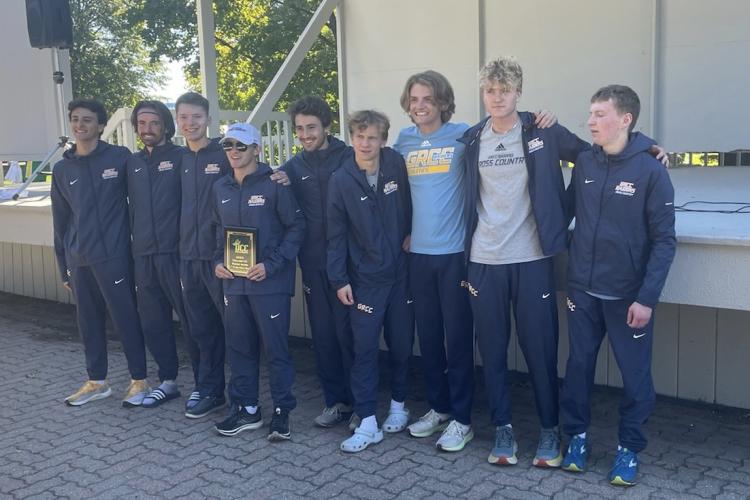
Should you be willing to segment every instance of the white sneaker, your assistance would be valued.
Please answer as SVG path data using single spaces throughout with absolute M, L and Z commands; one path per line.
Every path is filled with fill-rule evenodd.
M 382 427 L 382 431 L 389 433 L 397 433 L 403 431 L 407 426 L 409 418 L 409 410 L 405 408 L 402 410 L 390 410 L 388 415 Z
M 450 416 L 439 413 L 432 409 L 424 415 L 417 421 L 408 426 L 408 430 L 410 435 L 417 438 L 429 437 L 436 432 L 442 431 L 447 427 L 450 420 Z
M 462 424 L 455 420 L 452 420 L 436 443 L 436 447 L 440 450 L 450 452 L 454 452 L 461 451 L 469 441 L 473 440 L 474 434 L 471 426 Z

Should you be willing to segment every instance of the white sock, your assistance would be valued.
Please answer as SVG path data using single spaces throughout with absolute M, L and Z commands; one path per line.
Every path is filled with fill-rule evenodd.
M 97 384 L 102 385 L 107 381 L 105 380 L 90 380 L 93 382 Z
M 390 412 L 392 412 L 396 411 L 401 412 L 404 410 L 405 404 L 404 402 L 398 402 L 392 399 L 390 403 Z
M 512 424 L 507 424 L 502 427 L 506 427 L 512 430 Z
M 374 433 L 378 431 L 378 426 L 377 421 L 375 415 L 371 415 L 362 419 L 359 428 L 367 432 Z
M 586 439 L 586 432 L 582 432 L 584 433 L 577 434 L 576 437 L 583 438 L 581 439 Z
M 256 406 L 245 406 L 246 411 L 250 414 L 255 414 L 257 411 L 258 407 Z

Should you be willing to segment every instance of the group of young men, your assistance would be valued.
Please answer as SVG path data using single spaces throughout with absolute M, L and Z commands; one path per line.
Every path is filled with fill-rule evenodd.
M 72 406 L 109 396 L 104 319 L 106 305 L 121 336 L 132 379 L 122 405 L 152 407 L 179 396 L 172 310 L 181 318 L 196 383 L 186 403 L 186 417 L 199 418 L 225 407 L 224 352 L 230 364 L 229 414 L 215 429 L 228 436 L 262 426 L 257 386 L 261 341 L 268 361 L 273 412 L 269 440 L 290 438 L 289 413 L 297 404 L 292 392 L 294 367 L 286 345 L 297 257 L 299 261 L 325 407 L 314 423 L 325 428 L 347 421 L 353 434 L 341 443 L 342 451 L 355 453 L 381 441 L 386 433 L 405 431 L 418 439 L 441 433 L 435 447 L 448 452 L 461 451 L 473 438 L 471 415 L 474 391 L 474 333 L 479 347 L 495 440 L 487 461 L 500 465 L 517 464 L 506 359 L 513 313 L 519 342 L 529 369 L 541 430 L 533 465 L 583 472 L 589 452 L 590 395 L 599 345 L 607 332 L 624 380 L 618 449 L 609 477 L 613 484 L 634 485 L 639 453 L 647 444 L 642 428 L 656 400 L 650 370 L 654 313 L 675 249 L 673 191 L 666 169 L 653 157 L 664 153 L 652 140 L 633 130 L 641 107 L 636 93 L 623 85 L 606 86 L 592 96 L 588 122 L 594 147 L 559 125 L 551 114 L 518 112 L 523 73 L 515 59 L 502 58 L 489 62 L 479 73 L 486 118 L 473 127 L 450 121 L 455 109 L 453 90 L 445 77 L 432 70 L 411 76 L 403 89 L 400 103 L 414 125 L 401 130 L 393 148 L 386 147 L 390 123 L 384 114 L 370 110 L 355 112 L 348 119 L 351 147 L 330 135 L 331 111 L 322 99 L 306 96 L 288 109 L 302 151 L 275 172 L 257 159 L 262 138 L 250 124 L 233 124 L 220 142 L 206 136 L 209 119 L 208 101 L 193 92 L 179 97 L 176 106 L 177 123 L 188 144 L 184 149 L 170 143 L 175 130 L 169 110 L 159 102 L 143 101 L 134 108 L 132 122 L 145 148 L 136 154 L 99 140 L 107 115 L 96 101 L 73 101 L 68 108 L 76 144 L 54 168 L 52 191 L 56 251 L 63 281 L 75 294 L 89 380 L 65 401 Z M 558 395 L 557 361 L 558 329 L 553 256 L 569 249 L 568 298 L 570 353 L 560 399 Z M 228 271 L 224 261 L 224 228 L 251 227 L 257 236 L 257 262 L 243 276 Z M 405 405 L 415 324 L 423 363 L 429 411 L 414 421 Z M 391 402 L 382 426 L 377 421 L 378 358 L 381 329 L 387 345 Z M 158 365 L 160 385 L 152 391 L 146 383 L 144 338 Z M 576 163 L 569 189 L 564 188 L 562 160 Z M 563 458 L 559 427 L 560 409 L 569 444 Z M 571 240 L 568 227 L 575 216 Z

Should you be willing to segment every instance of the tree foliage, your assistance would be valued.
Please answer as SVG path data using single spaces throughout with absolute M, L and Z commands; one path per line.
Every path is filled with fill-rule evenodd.
M 184 68 L 186 79 L 192 90 L 201 91 L 199 66 L 195 0 L 71 0 L 77 42 L 72 55 L 74 70 L 74 91 L 78 96 L 84 90 L 104 98 L 111 108 L 127 105 L 143 95 L 153 94 L 152 87 L 163 77 L 159 61 L 163 58 L 180 62 Z M 220 108 L 225 109 L 251 110 L 257 103 L 318 6 L 320 0 L 214 0 L 215 37 Z M 277 109 L 284 110 L 289 102 L 306 95 L 318 95 L 327 100 L 336 114 L 338 107 L 335 18 L 331 17 L 277 105 Z
M 320 0 L 224 0 L 216 2 L 216 43 L 220 106 L 225 109 L 253 109 L 309 21 Z M 284 110 L 290 102 L 306 95 L 317 95 L 326 99 L 337 111 L 337 79 L 335 19 L 331 17 L 279 101 L 277 109 Z M 196 82 L 198 78 L 197 64 L 188 67 L 189 81 Z
M 139 33 L 139 26 L 131 24 L 128 18 L 128 0 L 70 0 L 71 13 L 73 20 L 74 43 L 70 53 L 71 61 L 71 78 L 74 97 L 91 97 L 101 100 L 110 112 L 120 107 L 133 105 L 136 101 L 153 92 L 164 80 L 164 71 L 162 63 L 150 57 L 150 51 Z

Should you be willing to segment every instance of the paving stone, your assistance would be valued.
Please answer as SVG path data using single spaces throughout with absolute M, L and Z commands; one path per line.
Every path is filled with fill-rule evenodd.
M 511 383 L 514 428 L 520 445 L 518 467 L 491 467 L 485 460 L 494 436 L 480 382 L 475 399 L 475 440 L 460 453 L 440 453 L 434 447 L 435 438 L 413 439 L 404 434 L 390 435 L 380 444 L 355 455 L 340 453 L 338 444 L 350 434 L 344 425 L 326 430 L 311 424 L 323 405 L 310 344 L 293 338 L 289 343 L 297 371 L 295 390 L 299 405 L 292 415 L 293 434 L 291 442 L 271 443 L 266 440 L 267 427 L 232 438 L 219 437 L 213 428 L 220 415 L 195 421 L 184 418 L 183 405 L 193 383 L 186 353 L 180 339 L 182 398 L 154 410 L 121 408 L 120 397 L 130 379 L 120 343 L 109 342 L 110 379 L 115 395 L 76 409 L 62 405 L 63 396 L 75 391 L 85 377 L 82 346 L 76 339 L 73 308 L 0 293 L 0 343 L 3 347 L 3 370 L 0 374 L 0 389 L 6 403 L 0 410 L 0 496 L 18 498 L 248 498 L 259 499 L 334 498 L 413 499 L 554 498 L 558 499 L 629 498 L 712 498 L 750 498 L 750 421 L 736 418 L 736 411 L 660 398 L 647 428 L 650 438 L 649 447 L 641 453 L 640 485 L 629 489 L 614 488 L 606 480 L 616 445 L 619 391 L 599 388 L 594 390 L 590 433 L 593 445 L 588 471 L 577 475 L 531 467 L 539 426 L 530 385 L 524 379 Z M 415 367 L 414 400 L 407 402 L 415 418 L 426 411 L 423 379 Z M 384 364 L 378 415 L 386 414 L 388 401 L 387 369 Z M 261 406 L 272 408 L 265 365 L 261 370 Z M 157 371 L 149 356 L 149 374 Z
M 25 487 L 26 483 L 20 479 L 8 477 L 3 477 L 3 479 L 0 483 L 0 494 L 6 495 L 12 492 L 17 489 Z

